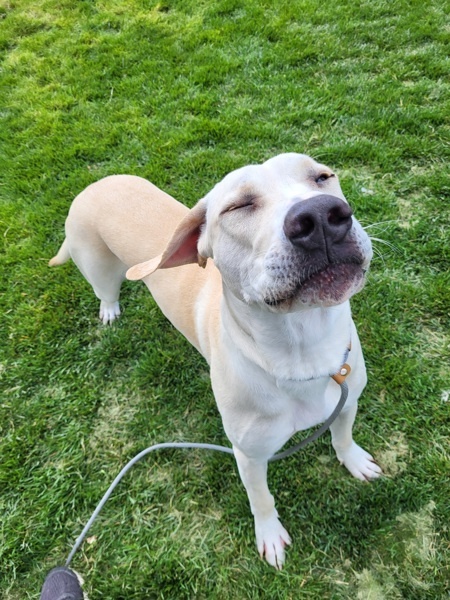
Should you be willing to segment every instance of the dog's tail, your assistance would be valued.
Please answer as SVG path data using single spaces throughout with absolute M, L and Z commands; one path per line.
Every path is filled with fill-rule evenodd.
M 49 262 L 49 266 L 58 266 L 63 264 L 71 258 L 67 241 L 67 239 L 65 239 L 56 256 L 52 258 Z

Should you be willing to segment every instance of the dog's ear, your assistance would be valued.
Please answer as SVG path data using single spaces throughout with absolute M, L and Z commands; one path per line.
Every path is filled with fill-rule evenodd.
M 153 259 L 136 265 L 127 270 L 126 277 L 130 280 L 139 280 L 144 278 L 158 269 L 175 267 L 197 262 L 203 269 L 206 265 L 207 259 L 199 254 L 197 247 L 199 237 L 201 232 L 201 228 L 205 221 L 206 211 L 206 201 L 200 200 L 189 212 L 179 224 L 175 230 L 163 253 Z

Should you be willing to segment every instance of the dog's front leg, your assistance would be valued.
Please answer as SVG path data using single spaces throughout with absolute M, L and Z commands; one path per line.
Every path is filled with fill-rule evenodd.
M 382 472 L 380 467 L 376 463 L 371 455 L 354 442 L 352 435 L 352 429 L 357 410 L 357 402 L 355 401 L 353 405 L 345 408 L 330 427 L 332 435 L 332 443 L 338 459 L 350 472 L 353 476 L 362 481 L 369 481 L 380 476 Z
M 267 562 L 278 569 L 281 569 L 285 558 L 285 546 L 290 544 L 291 540 L 289 535 L 278 519 L 278 514 L 275 508 L 274 499 L 268 488 L 267 481 L 267 460 L 258 460 L 248 457 L 234 446 L 234 451 L 241 479 L 246 489 L 250 503 L 252 513 L 254 517 L 257 547 L 261 557 L 265 558 Z

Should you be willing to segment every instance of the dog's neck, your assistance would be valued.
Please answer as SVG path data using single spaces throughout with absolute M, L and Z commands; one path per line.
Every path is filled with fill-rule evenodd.
M 225 288 L 221 308 L 224 327 L 228 341 L 245 359 L 252 362 L 276 379 L 303 381 L 331 375 L 339 369 L 345 357 L 350 339 L 351 326 L 352 322 L 349 301 L 335 307 L 305 309 L 297 312 L 284 314 L 267 311 L 256 305 L 249 305 L 237 298 Z

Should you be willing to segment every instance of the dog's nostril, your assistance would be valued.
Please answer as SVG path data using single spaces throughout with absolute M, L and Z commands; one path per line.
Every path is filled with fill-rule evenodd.
M 311 212 L 303 211 L 299 212 L 291 210 L 286 217 L 284 225 L 284 231 L 288 239 L 293 243 L 302 243 L 314 234 L 317 224 L 317 220 Z
M 352 214 L 352 210 L 349 206 L 345 204 L 341 204 L 330 209 L 327 215 L 327 220 L 330 225 L 339 225 L 348 222 L 351 218 Z
M 313 218 L 309 216 L 304 216 L 297 221 L 297 226 L 295 234 L 296 234 L 296 237 L 306 237 L 310 235 L 313 231 L 315 227 L 315 223 Z

